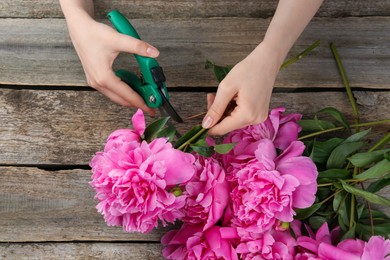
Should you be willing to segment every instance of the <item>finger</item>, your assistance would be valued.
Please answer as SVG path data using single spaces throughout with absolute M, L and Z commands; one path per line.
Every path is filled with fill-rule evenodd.
M 125 102 L 125 106 L 137 107 L 142 109 L 144 111 L 153 116 L 156 114 L 155 110 L 147 106 L 142 97 L 137 93 L 128 85 L 119 78 L 118 78 L 111 70 L 106 77 L 105 84 L 101 87 L 107 89 L 119 97 Z
M 215 99 L 215 95 L 211 93 L 208 93 L 207 96 L 207 109 L 209 110 Z
M 121 34 L 117 34 L 117 40 L 115 44 L 116 44 L 117 51 L 119 51 L 131 53 L 149 57 L 155 58 L 159 56 L 159 51 L 153 46 L 143 41 L 127 35 Z
M 236 94 L 232 91 L 228 91 L 223 87 L 220 86 L 217 91 L 217 93 L 212 104 L 208 110 L 208 111 L 202 122 L 202 127 L 205 128 L 209 128 L 216 124 L 221 118 L 225 111 L 227 106 L 235 95 Z
M 210 129 L 208 132 L 211 135 L 223 135 L 234 130 L 242 128 L 247 125 L 246 121 L 245 121 L 243 116 L 240 116 L 240 114 L 236 109 L 230 116 L 226 117 L 220 122 Z

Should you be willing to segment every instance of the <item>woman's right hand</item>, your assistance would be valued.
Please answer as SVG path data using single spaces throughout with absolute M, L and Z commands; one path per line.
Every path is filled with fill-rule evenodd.
M 154 116 L 155 111 L 147 106 L 141 96 L 136 93 L 132 88 L 118 78 L 112 70 L 112 64 L 120 52 L 126 52 L 154 58 L 158 56 L 159 52 L 156 48 L 145 42 L 140 40 L 120 33 L 107 25 L 95 21 L 88 12 L 82 11 L 77 14 L 71 13 L 67 18 L 68 30 L 74 46 L 82 64 L 88 84 L 105 95 L 113 101 L 121 105 L 131 107 L 137 107 Z

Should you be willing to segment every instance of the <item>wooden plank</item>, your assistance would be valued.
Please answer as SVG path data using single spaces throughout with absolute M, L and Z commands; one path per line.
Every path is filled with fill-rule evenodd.
M 0 165 L 48 165 L 52 164 L 65 165 L 87 165 L 96 151 L 101 150 L 104 142 L 108 135 L 117 128 L 130 128 L 130 118 L 135 110 L 121 107 L 109 101 L 97 91 L 35 90 L 11 89 L 0 89 L 0 142 Z M 306 117 L 312 117 L 315 112 L 325 107 L 332 106 L 344 112 L 351 118 L 352 112 L 346 94 L 342 92 L 307 92 L 302 93 L 274 93 L 271 102 L 271 107 L 285 106 L 288 112 L 295 112 L 304 113 Z M 390 91 L 356 91 L 362 122 L 390 118 Z M 171 92 L 171 102 L 183 118 L 206 111 L 206 93 L 198 92 Z M 187 120 L 185 124 L 178 125 L 178 129 L 182 133 L 194 125 L 199 124 L 202 118 Z M 389 126 L 385 125 L 374 128 L 384 132 L 389 131 Z
M 308 27 L 292 50 L 290 55 L 296 55 L 316 40 L 321 40 L 322 44 L 311 55 L 282 71 L 277 78 L 276 87 L 287 88 L 303 87 L 310 88 L 324 87 L 329 88 L 342 88 L 341 79 L 328 45 L 332 41 L 336 43 L 352 86 L 364 88 L 390 88 L 390 34 L 385 32 L 390 31 L 390 17 L 362 17 L 360 18 L 317 18 Z M 218 85 L 211 71 L 204 69 L 205 60 L 209 59 L 223 65 L 233 65 L 242 59 L 260 42 L 269 23 L 269 19 L 231 18 L 211 18 L 207 19 L 177 19 L 153 20 L 137 19 L 133 21 L 142 36 L 160 49 L 161 53 L 159 61 L 166 74 L 168 87 L 208 87 Z M 0 84 L 19 85 L 37 85 L 86 86 L 85 77 L 78 58 L 68 37 L 65 24 L 62 19 L 0 19 Z M 115 64 L 115 68 L 128 68 L 136 72 L 135 62 L 130 55 L 122 55 Z
M 66 259 L 70 260 L 75 259 L 85 260 L 86 259 L 94 259 L 137 260 L 152 260 L 163 259 L 161 253 L 162 247 L 158 244 L 132 243 L 43 243 L 21 244 L 8 243 L 6 244 L 0 244 L 0 258 L 3 259 L 13 260 L 26 259 L 43 259 L 47 260 Z
M 160 237 L 167 229 L 161 228 L 148 234 L 130 233 L 124 232 L 121 227 L 108 227 L 105 223 L 103 218 L 95 208 L 97 203 L 93 198 L 95 193 L 88 183 L 91 175 L 89 170 L 46 171 L 31 167 L 0 167 L 0 180 L 1 185 L 0 194 L 0 242 L 21 242 L 32 241 L 36 242 L 53 241 L 127 241 L 135 240 L 142 241 L 160 241 Z
M 80 170 L 47 171 L 31 167 L 0 167 L 0 242 L 22 242 L 69 241 L 150 241 L 158 242 L 168 228 L 161 228 L 148 234 L 126 233 L 119 227 L 109 227 L 104 224 L 103 218 L 94 208 L 97 202 L 93 199 L 94 193 L 88 184 L 91 175 L 90 171 Z M 390 198 L 390 186 L 380 192 L 382 196 Z M 390 215 L 390 207 L 381 207 L 386 214 Z
M 151 0 L 143 1 L 133 1 L 106 0 L 102 1 L 95 1 L 95 12 L 97 17 L 104 17 L 106 13 L 113 9 L 118 9 L 129 17 L 136 18 L 165 18 L 169 17 L 178 18 L 201 17 L 268 17 L 273 14 L 277 4 L 276 0 L 264 0 L 260 1 L 248 0 L 234 2 L 223 0 L 207 0 L 199 1 L 183 0 L 155 1 Z M 386 0 L 370 1 L 326 0 L 323 4 L 316 16 L 330 16 L 334 17 L 357 16 L 369 16 L 390 15 L 390 3 Z M 63 17 L 57 1 L 45 0 L 34 1 L 32 0 L 2 0 L 0 3 L 0 17 L 29 18 L 44 18 Z

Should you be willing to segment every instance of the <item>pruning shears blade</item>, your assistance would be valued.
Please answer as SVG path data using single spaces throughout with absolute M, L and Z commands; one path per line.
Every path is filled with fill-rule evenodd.
M 181 123 L 185 122 L 183 120 L 175 110 L 166 97 L 161 89 L 162 88 L 158 88 L 158 90 L 160 93 L 161 97 L 163 101 L 161 107 L 160 106 L 160 111 L 164 111 L 173 119 L 177 122 Z

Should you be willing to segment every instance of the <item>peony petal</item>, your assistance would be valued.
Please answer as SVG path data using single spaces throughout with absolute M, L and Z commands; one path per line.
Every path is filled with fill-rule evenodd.
M 292 199 L 292 206 L 295 208 L 299 208 L 301 209 L 310 207 L 315 201 L 315 195 L 317 190 L 317 186 L 316 182 L 308 185 L 302 185 L 296 188 L 297 189 L 293 192 Z
M 323 259 L 334 260 L 346 259 L 351 260 L 360 260 L 360 256 L 356 255 L 340 249 L 330 244 L 324 243 L 320 243 L 319 247 L 318 248 L 318 256 Z
M 363 252 L 365 243 L 362 240 L 358 239 L 345 239 L 338 244 L 337 247 L 338 248 L 344 251 L 354 254 L 358 256 L 361 256 Z M 372 260 L 377 258 L 371 258 L 371 260 Z
M 282 175 L 287 174 L 291 175 L 295 177 L 299 180 L 301 185 L 308 185 L 315 182 L 318 174 L 317 169 L 314 163 L 311 159 L 307 157 L 300 156 L 298 157 L 294 157 L 281 161 L 277 164 L 276 168 Z
M 146 127 L 145 118 L 142 110 L 140 109 L 139 108 L 133 116 L 132 119 L 132 123 L 135 131 L 141 136 L 143 135 Z
M 287 122 L 287 123 L 283 125 L 279 128 L 278 132 L 274 141 L 275 147 L 279 148 L 277 149 L 285 150 L 292 142 L 297 141 L 298 137 L 298 134 L 301 129 L 301 128 L 297 123 L 293 122 Z
M 362 260 L 387 259 L 390 259 L 390 240 L 385 240 L 383 237 L 379 236 L 372 236 L 366 244 L 365 242 L 364 250 L 362 256 Z
M 165 162 L 167 168 L 166 170 L 164 179 L 166 180 L 167 185 L 175 185 L 185 183 L 192 179 L 195 173 L 196 173 L 196 169 L 194 165 L 195 159 L 193 155 L 174 149 L 168 149 L 156 154 L 157 159 Z
M 282 153 L 282 154 L 278 156 L 275 160 L 276 163 L 278 164 L 282 164 L 284 161 L 289 159 L 292 158 L 298 157 L 302 155 L 305 149 L 305 145 L 300 141 L 293 141 Z

